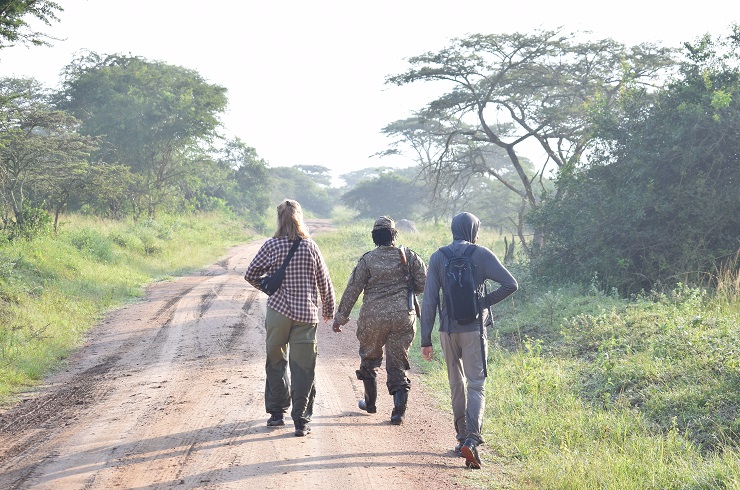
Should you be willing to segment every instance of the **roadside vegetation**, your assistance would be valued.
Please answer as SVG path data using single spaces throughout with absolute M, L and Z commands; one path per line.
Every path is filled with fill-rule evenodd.
M 286 196 L 300 201 L 307 217 L 333 217 L 338 231 L 316 235 L 340 296 L 359 255 L 371 249 L 371 221 L 382 214 L 415 221 L 419 233 L 401 233 L 401 241 L 426 259 L 450 239 L 449 218 L 465 209 L 483 220 L 481 243 L 497 253 L 521 284 L 518 292 L 493 309 L 497 322 L 488 335 L 491 343 L 483 470 L 464 477 L 489 488 L 740 489 L 740 204 L 737 191 L 740 178 L 740 25 L 733 24 L 726 35 L 709 34 L 671 49 L 647 43 L 629 46 L 610 39 L 586 39 L 586 33 L 540 30 L 528 33 L 480 33 L 453 40 L 444 49 L 409 58 L 407 70 L 387 77 L 389 85 L 434 84 L 440 92 L 408 119 L 390 122 L 382 131 L 391 141 L 385 153 L 406 157 L 408 169 L 367 168 L 340 175 L 344 185 L 333 188 L 330 169 L 315 164 L 273 168 L 240 138 L 224 141 L 220 118 L 228 108 L 227 88 L 210 83 L 195 70 L 133 55 L 80 53 L 64 69 L 57 92 L 32 79 L 0 77 L 0 403 L 6 403 L 60 364 L 105 311 L 141 297 L 144 285 L 210 264 L 231 245 L 273 230 L 275 205 Z M 16 42 L 45 46 L 53 37 L 30 29 L 30 16 L 51 28 L 62 8 L 54 1 L 13 1 L 0 14 L 0 48 Z M 428 364 L 419 357 L 418 338 L 411 355 L 443 409 L 450 407 L 443 359 Z M 542 156 L 536 162 L 524 156 L 524 142 L 536 142 Z
M 740 420 L 740 366 L 736 349 L 740 334 L 739 277 L 732 266 L 724 272 L 717 289 L 709 290 L 683 285 L 670 292 L 637 295 L 627 299 L 599 289 L 596 278 L 590 285 L 546 284 L 531 276 L 526 266 L 516 262 L 508 265 L 521 284 L 518 292 L 494 309 L 495 327 L 489 331 L 490 347 L 487 414 L 484 428 L 483 471 L 466 473 L 466 479 L 487 488 L 740 488 Z M 59 365 L 104 311 L 140 298 L 145 284 L 197 269 L 212 262 L 230 246 L 250 238 L 247 231 L 231 218 L 214 214 L 189 217 L 166 217 L 157 222 L 116 222 L 70 216 L 63 218 L 62 232 L 6 243 L 0 249 L 0 321 L 4 326 L 0 340 L 0 396 L 6 404 L 23 388 L 38 382 L 45 374 Z M 358 258 L 373 247 L 370 232 L 372 219 L 343 223 L 337 231 L 316 236 L 330 269 L 339 297 Z M 428 363 L 419 356 L 418 336 L 411 350 L 413 365 L 423 372 L 424 384 L 443 410 L 449 410 L 448 387 L 443 359 Z M 425 260 L 451 237 L 448 226 L 417 222 L 419 233 L 400 233 L 400 242 L 418 252 Z M 496 231 L 482 228 L 480 243 L 502 256 L 505 244 Z M 455 442 L 450 420 L 450 447 Z
M 495 325 L 489 332 L 490 345 L 486 419 L 484 427 L 483 470 L 465 476 L 485 488 L 516 488 L 581 489 L 587 488 L 682 489 L 740 488 L 740 364 L 737 349 L 740 336 L 740 278 L 731 266 L 721 276 L 719 289 L 711 291 L 682 285 L 669 292 L 637 295 L 626 299 L 611 291 L 600 291 L 598 277 L 589 285 L 545 284 L 529 274 L 527 267 L 515 263 L 508 266 L 520 282 L 520 290 L 494 309 Z M 342 293 L 348 277 L 361 254 L 373 247 L 370 235 L 372 220 L 342 227 L 337 232 L 316 237 L 329 264 L 338 295 Z M 410 351 L 415 368 L 423 370 L 425 383 L 445 410 L 450 410 L 449 391 L 443 359 L 427 363 L 419 355 L 418 335 Z M 400 233 L 400 241 L 427 259 L 440 246 L 451 241 L 448 226 L 418 225 L 420 234 Z M 500 256 L 504 249 L 504 241 L 491 230 L 482 229 L 481 242 Z M 450 448 L 454 445 L 454 432 L 450 418 Z M 435 333 L 435 352 L 442 352 Z
M 34 239 L 7 241 L 0 244 L 0 404 L 7 404 L 21 390 L 36 383 L 80 344 L 86 331 L 96 323 L 107 310 L 121 306 L 142 296 L 146 284 L 171 278 L 210 264 L 230 246 L 247 240 L 250 236 L 242 223 L 229 216 L 213 213 L 194 216 L 163 216 L 159 221 L 114 221 L 78 216 L 64 216 L 60 233 L 39 234 Z

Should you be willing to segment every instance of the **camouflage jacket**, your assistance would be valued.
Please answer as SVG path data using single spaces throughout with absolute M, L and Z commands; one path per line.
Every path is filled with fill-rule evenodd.
M 347 323 L 352 309 L 358 299 L 360 294 L 364 291 L 360 316 L 373 315 L 381 315 L 386 312 L 397 311 L 410 311 L 408 291 L 409 287 L 408 277 L 413 278 L 414 294 L 418 294 L 423 292 L 426 279 L 426 264 L 416 253 L 409 249 L 403 247 L 407 257 L 408 265 L 403 264 L 399 247 L 391 246 L 380 246 L 366 253 L 360 258 L 351 275 L 343 295 L 335 318 L 342 325 Z

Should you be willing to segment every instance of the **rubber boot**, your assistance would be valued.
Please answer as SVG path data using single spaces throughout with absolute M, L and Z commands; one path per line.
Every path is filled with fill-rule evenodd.
M 358 405 L 359 408 L 364 411 L 371 414 L 376 413 L 377 386 L 377 382 L 375 378 L 371 379 L 363 379 L 365 393 L 364 394 L 364 399 L 359 400 Z
M 408 395 L 408 391 L 404 390 L 400 390 L 393 393 L 394 403 L 394 408 L 392 412 L 391 419 L 391 424 L 396 425 L 401 425 L 403 422 L 403 420 L 407 406 Z

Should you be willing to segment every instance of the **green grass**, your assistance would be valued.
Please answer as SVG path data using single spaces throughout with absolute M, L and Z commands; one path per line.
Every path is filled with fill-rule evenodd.
M 484 437 L 487 442 L 482 448 L 483 471 L 466 473 L 467 483 L 485 488 L 529 489 L 740 489 L 740 317 L 736 303 L 738 277 L 728 273 L 722 291 L 710 294 L 696 288 L 682 287 L 672 292 L 627 300 L 597 290 L 593 285 L 562 285 L 548 288 L 529 277 L 525 266 L 513 265 L 510 269 L 520 283 L 520 291 L 494 308 L 495 326 L 489 333 L 490 352 Z M 359 256 L 373 247 L 369 232 L 373 220 L 344 225 L 335 233 L 315 237 L 329 266 L 339 297 Z M 418 335 L 411 349 L 412 362 L 424 372 L 423 381 L 444 410 L 451 410 L 444 362 L 439 355 L 431 364 L 420 359 Z M 427 261 L 432 252 L 451 240 L 447 226 L 420 225 L 420 234 L 402 234 L 399 241 L 415 250 Z M 503 256 L 503 244 L 483 229 L 481 243 Z M 455 442 L 450 420 L 450 447 Z M 434 339 L 436 352 L 441 352 L 436 333 Z
M 509 267 L 520 282 L 520 290 L 494 309 L 495 325 L 491 332 L 487 405 L 481 452 L 484 470 L 464 472 L 465 485 L 513 489 L 740 489 L 740 317 L 737 263 L 722 273 L 721 287 L 713 292 L 685 286 L 670 292 L 626 299 L 597 290 L 593 285 L 544 285 L 528 275 L 527 268 L 519 264 Z M 58 235 L 0 246 L 0 398 L 6 402 L 22 388 L 36 381 L 77 345 L 86 329 L 104 312 L 141 295 L 143 285 L 210 264 L 230 245 L 250 239 L 239 225 L 216 216 L 166 219 L 156 222 L 118 223 L 68 216 Z M 373 247 L 370 232 L 372 220 L 343 219 L 339 231 L 316 235 L 339 297 L 358 258 Z M 423 382 L 444 410 L 450 411 L 449 393 L 443 359 L 428 363 L 420 359 L 418 335 L 411 349 L 412 362 L 423 371 Z M 449 227 L 418 223 L 419 234 L 400 233 L 400 242 L 418 252 L 424 260 L 450 240 Z M 503 242 L 483 228 L 480 242 L 503 256 Z M 449 444 L 455 443 L 450 416 Z M 435 351 L 441 352 L 435 333 Z
M 125 223 L 78 216 L 65 216 L 58 234 L 42 236 L 30 241 L 5 242 L 0 248 L 0 403 L 8 403 L 21 390 L 33 384 L 54 367 L 80 343 L 83 334 L 107 311 L 141 296 L 146 284 L 176 276 L 212 263 L 228 246 L 246 241 L 249 237 L 240 223 L 215 215 L 186 217 L 165 217 L 158 221 L 131 222 Z

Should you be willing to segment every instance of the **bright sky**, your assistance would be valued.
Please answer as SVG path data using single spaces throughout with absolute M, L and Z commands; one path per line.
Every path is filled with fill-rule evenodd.
M 431 86 L 392 87 L 384 84 L 385 77 L 406 70 L 406 57 L 442 48 L 452 38 L 474 33 L 528 32 L 536 28 L 592 31 L 594 38 L 610 37 L 630 45 L 650 41 L 675 48 L 706 33 L 727 35 L 731 21 L 740 22 L 740 6 L 706 4 L 698 8 L 684 8 L 672 0 L 629 0 L 601 3 L 590 0 L 531 0 L 504 2 L 493 0 L 376 0 L 365 2 L 322 0 L 197 0 L 54 0 L 64 8 L 58 24 L 37 29 L 61 39 L 52 48 L 19 46 L 0 50 L 0 76 L 32 76 L 51 88 L 58 86 L 60 70 L 83 48 L 102 54 L 131 54 L 197 70 L 207 81 L 227 87 L 230 107 L 222 119 L 226 136 L 238 136 L 272 166 L 303 164 L 326 166 L 334 175 L 371 166 L 407 166 L 413 162 L 371 156 L 387 148 L 389 141 L 379 132 L 386 124 L 407 117 L 439 93 Z

